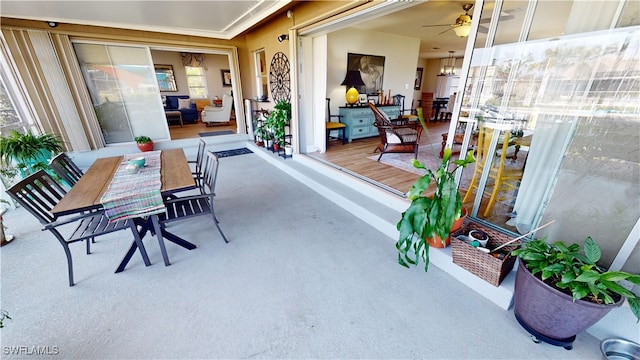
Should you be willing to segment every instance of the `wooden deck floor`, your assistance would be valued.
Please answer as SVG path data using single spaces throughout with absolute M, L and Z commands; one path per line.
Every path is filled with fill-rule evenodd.
M 198 122 L 194 124 L 187 124 L 186 122 L 182 128 L 178 125 L 173 125 L 169 126 L 170 134 L 172 140 L 186 139 L 191 138 L 199 138 L 199 133 L 204 132 L 226 131 L 230 130 L 236 132 L 237 126 L 235 121 L 231 121 L 229 124 L 212 126 L 206 126 L 206 123 Z
M 379 136 L 370 138 L 353 140 L 353 142 L 342 145 L 341 141 L 335 140 L 330 142 L 325 153 L 311 153 L 307 155 L 323 160 L 361 175 L 369 179 L 395 190 L 401 194 L 406 193 L 417 178 L 416 174 L 388 165 L 370 160 L 366 157 L 371 156 L 379 141 Z M 423 133 L 420 144 L 424 145 L 438 143 L 442 140 L 441 134 L 448 132 L 450 121 L 428 123 L 428 133 Z M 511 209 L 508 205 L 497 203 L 486 220 L 496 225 L 511 230 L 515 229 L 505 224 L 510 219 L 506 214 L 510 213 Z M 484 211 L 488 198 L 484 197 L 480 205 L 479 214 Z M 473 207 L 473 198 L 463 205 L 469 209 Z M 460 188 L 462 196 L 466 194 L 466 189 Z
M 359 174 L 379 183 L 392 188 L 402 193 L 406 192 L 417 178 L 416 174 L 388 165 L 370 160 L 366 157 L 373 155 L 373 151 L 379 142 L 379 136 L 369 138 L 352 140 L 354 142 L 343 145 L 340 141 L 335 140 L 330 142 L 325 153 L 313 153 L 307 154 L 313 157 L 324 160 Z M 447 132 L 449 127 L 449 122 L 433 122 L 428 124 L 429 131 L 428 135 L 423 133 L 420 141 L 421 145 L 437 142 L 441 139 L 441 133 Z

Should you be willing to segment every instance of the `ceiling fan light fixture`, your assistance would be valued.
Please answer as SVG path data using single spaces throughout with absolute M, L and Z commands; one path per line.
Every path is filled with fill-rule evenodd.
M 453 29 L 455 33 L 458 37 L 463 37 L 463 38 L 468 36 L 470 32 L 470 23 L 463 23 L 463 24 L 456 26 L 453 27 Z

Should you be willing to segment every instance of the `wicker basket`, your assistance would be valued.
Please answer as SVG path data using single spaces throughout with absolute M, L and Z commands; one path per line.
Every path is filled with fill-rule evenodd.
M 494 230 L 472 222 L 469 222 L 456 232 L 452 233 L 451 240 L 453 262 L 493 285 L 498 286 L 506 276 L 513 268 L 516 258 L 510 255 L 510 251 L 516 249 L 518 245 L 509 245 L 499 250 L 496 254 L 502 254 L 502 259 L 498 258 L 491 254 L 484 253 L 473 247 L 467 243 L 456 238 L 459 235 L 468 235 L 471 230 L 481 230 L 489 235 L 489 240 L 487 244 L 487 249 L 493 249 L 513 239 L 514 238 Z

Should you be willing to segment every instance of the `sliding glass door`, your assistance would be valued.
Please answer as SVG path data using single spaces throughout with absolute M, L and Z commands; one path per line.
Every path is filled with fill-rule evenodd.
M 638 139 L 640 132 L 640 55 L 638 18 L 626 16 L 633 11 L 634 2 L 594 1 L 587 6 L 581 1 L 543 2 L 504 1 L 486 2 L 482 17 L 496 19 L 480 23 L 491 25 L 483 32 L 478 32 L 463 96 L 460 121 L 467 124 L 465 137 L 475 149 L 479 160 L 473 168 L 464 171 L 459 187 L 470 194 L 465 196 L 474 216 L 492 223 L 508 220 L 506 228 L 523 234 L 554 219 L 557 223 L 538 234 L 574 241 L 590 236 L 603 245 L 603 259 L 611 261 L 640 217 L 639 199 L 640 161 Z M 508 28 L 521 28 L 520 35 L 505 36 Z M 638 272 L 640 263 L 628 263 L 628 271 Z M 502 10 L 491 11 L 494 5 L 502 5 Z
M 106 144 L 132 142 L 135 136 L 145 135 L 155 139 L 161 139 L 169 137 L 150 53 L 148 47 L 125 46 L 75 42 L 74 47 L 99 123 Z

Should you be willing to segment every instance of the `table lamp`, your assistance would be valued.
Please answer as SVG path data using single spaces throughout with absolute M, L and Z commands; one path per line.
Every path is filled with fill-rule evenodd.
M 355 70 L 348 70 L 346 76 L 341 85 L 345 85 L 349 88 L 346 93 L 346 102 L 349 104 L 355 104 L 358 100 L 359 95 L 358 91 L 354 86 L 361 86 L 365 85 L 363 81 L 359 71 Z

